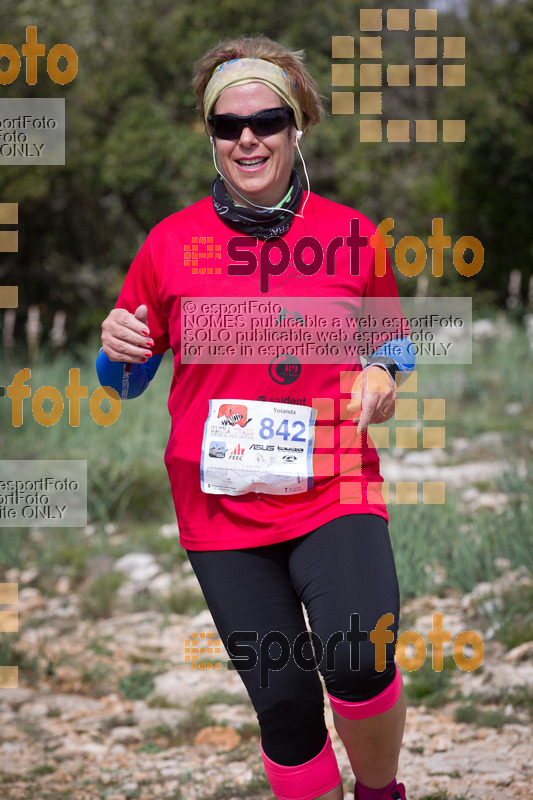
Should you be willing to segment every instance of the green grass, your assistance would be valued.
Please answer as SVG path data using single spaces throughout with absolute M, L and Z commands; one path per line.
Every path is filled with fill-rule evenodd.
M 236 728 L 243 741 L 251 739 L 259 739 L 260 735 L 260 728 L 258 723 L 254 722 L 246 722 Z
M 127 714 L 123 716 L 115 716 L 107 717 L 103 722 L 101 726 L 102 731 L 107 732 L 111 731 L 114 727 L 130 726 L 131 727 L 137 725 L 136 720 L 134 716 L 130 714 Z
M 53 773 L 57 770 L 57 766 L 50 764 L 42 764 L 32 769 L 29 774 L 32 778 L 37 776 L 44 775 L 48 775 Z
M 237 705 L 247 701 L 237 694 L 229 692 L 223 689 L 218 690 L 210 690 L 199 696 L 195 700 L 195 707 L 199 707 L 206 708 L 210 705 L 218 703 L 229 705 Z
M 533 515 L 533 464 L 528 462 L 525 473 L 519 474 L 517 470 L 510 470 L 501 475 L 499 490 L 507 493 L 511 500 L 499 516 L 492 511 L 480 510 L 473 514 L 460 513 L 451 491 L 444 505 L 389 505 L 390 529 L 402 596 L 406 598 L 428 593 L 445 592 L 452 587 L 466 593 L 471 591 L 476 584 L 483 581 L 492 581 L 499 575 L 495 560 L 499 557 L 508 558 L 512 568 L 533 564 L 533 538 L 530 534 L 531 519 Z M 442 583 L 435 585 L 435 573 L 441 577 Z
M 118 688 L 125 698 L 129 700 L 144 700 L 155 688 L 154 678 L 159 672 L 152 670 L 136 670 L 123 677 L 118 686 Z
M 212 726 L 217 724 L 215 720 L 210 716 L 206 708 L 194 706 L 182 720 L 174 725 L 164 723 L 148 728 L 143 731 L 144 736 L 155 745 L 167 748 L 179 746 L 186 744 L 192 744 L 195 736 L 202 728 Z
M 447 365 L 436 367 L 429 366 L 418 369 L 418 397 L 442 397 L 446 399 L 446 436 L 463 436 L 469 439 L 487 431 L 498 431 L 527 441 L 526 436 L 533 436 L 533 418 L 529 412 L 532 387 L 531 371 L 532 357 L 524 325 L 514 323 L 500 313 L 496 319 L 499 329 L 497 337 L 473 345 L 472 365 Z M 522 402 L 522 409 L 518 415 L 505 414 L 505 405 L 515 402 Z M 490 314 L 482 314 L 485 319 Z
M 22 681 L 32 686 L 36 686 L 42 676 L 42 670 L 39 659 L 39 654 L 35 655 L 28 655 L 24 651 L 18 644 L 20 637 L 20 633 L 0 633 L 0 664 L 7 666 L 18 666 L 19 678 L 19 686 Z
M 443 670 L 439 672 L 433 670 L 431 658 L 427 658 L 419 669 L 409 673 L 409 681 L 405 685 L 406 698 L 409 705 L 416 705 L 423 704 L 429 708 L 441 706 L 452 700 L 457 692 L 454 688 L 453 679 L 454 672 L 458 669 L 452 656 L 443 659 Z
M 89 583 L 94 559 L 115 560 L 130 551 L 153 553 L 163 570 L 171 571 L 187 557 L 176 538 L 164 538 L 158 531 L 162 524 L 176 521 L 163 455 L 170 427 L 167 402 L 173 362 L 167 354 L 152 385 L 143 397 L 122 403 L 121 416 L 112 427 L 97 426 L 88 412 L 88 401 L 83 401 L 79 428 L 69 426 L 67 402 L 61 420 L 53 427 L 41 427 L 31 416 L 31 398 L 24 400 L 24 423 L 18 429 L 11 426 L 11 402 L 0 403 L 0 444 L 3 458 L 64 459 L 86 459 L 88 466 L 88 514 L 95 531 L 90 536 L 78 528 L 47 529 L 46 535 L 34 536 L 29 530 L 0 528 L 0 567 L 39 565 L 38 589 L 53 597 L 59 576 L 68 576 L 75 592 L 84 587 L 81 598 L 84 615 L 97 619 L 115 612 L 118 580 L 107 566 L 99 581 Z M 426 593 L 446 595 L 451 589 L 467 593 L 479 581 L 493 581 L 499 574 L 494 562 L 499 556 L 509 559 L 512 568 L 533 563 L 533 538 L 529 534 L 533 508 L 533 457 L 528 443 L 533 437 L 533 417 L 529 412 L 533 383 L 532 357 L 523 325 L 493 314 L 502 330 L 494 339 L 474 345 L 473 365 L 423 366 L 418 371 L 419 417 L 422 405 L 420 398 L 446 398 L 446 433 L 450 458 L 452 436 L 465 436 L 468 440 L 489 430 L 502 433 L 503 443 L 496 453 L 488 447 L 479 448 L 475 457 L 508 460 L 512 466 L 522 459 L 521 471 L 512 467 L 494 481 L 477 481 L 479 489 L 505 492 L 510 499 L 502 514 L 492 512 L 460 513 L 453 492 L 448 490 L 445 505 L 390 505 L 391 533 L 403 600 Z M 78 347 L 76 358 L 66 354 L 49 363 L 35 364 L 29 383 L 33 395 L 40 385 L 54 385 L 64 394 L 69 368 L 79 367 L 81 383 L 88 386 L 89 396 L 98 386 L 93 362 L 99 347 L 96 340 L 84 350 Z M 131 610 L 194 614 L 206 607 L 203 599 L 178 585 L 168 597 L 156 597 L 146 593 L 134 597 Z M 518 598 L 509 597 L 499 626 L 508 648 L 532 635 L 532 620 Z M 506 404 L 520 402 L 523 409 L 516 415 L 505 414 Z M 6 385 L 23 363 L 12 364 L 6 370 Z M 114 534 L 105 533 L 104 526 L 111 521 L 117 526 Z
M 500 730 L 504 724 L 514 723 L 519 721 L 518 717 L 511 715 L 507 715 L 499 709 L 492 709 L 484 710 L 472 704 L 459 705 L 454 712 L 454 720 L 459 723 L 467 723 L 475 725 L 479 727 L 492 727 Z
M 503 702 L 506 704 L 510 704 L 516 709 L 523 712 L 526 712 L 529 716 L 530 721 L 533 721 L 533 694 L 528 686 L 524 685 L 517 685 L 505 692 L 503 696 Z
M 94 578 L 90 584 L 79 596 L 79 606 L 82 617 L 95 619 L 104 618 L 112 616 L 116 606 L 116 600 L 117 592 L 121 585 L 127 580 L 125 575 L 118 572 L 104 573 Z
M 150 708 L 181 708 L 181 705 L 178 703 L 174 703 L 170 701 L 165 697 L 156 695 L 147 700 L 147 706 Z
M 76 358 L 66 353 L 49 363 L 39 363 L 31 368 L 31 376 L 27 384 L 31 390 L 31 397 L 23 400 L 23 424 L 17 428 L 12 427 L 11 401 L 0 403 L 0 444 L 3 459 L 17 458 L 38 459 L 88 460 L 88 511 L 90 519 L 104 522 L 136 517 L 142 520 L 161 519 L 173 522 L 175 518 L 168 480 L 162 458 L 170 428 L 170 420 L 166 405 L 173 361 L 168 355 L 163 361 L 157 375 L 157 388 L 150 386 L 151 396 L 122 403 L 120 417 L 114 424 L 106 427 L 98 425 L 89 414 L 89 399 L 99 385 L 94 364 L 99 345 L 96 341 L 86 349 L 84 358 Z M 45 384 L 57 387 L 64 399 L 64 411 L 57 424 L 49 427 L 42 426 L 33 418 L 31 402 L 36 390 Z M 65 387 L 69 384 L 69 368 L 80 368 L 80 383 L 88 387 L 89 398 L 81 400 L 80 423 L 76 428 L 69 424 L 68 402 L 65 397 Z M 18 370 L 27 365 L 20 363 L 0 367 L 7 385 Z
M 491 607 L 491 613 L 485 615 L 486 623 L 496 625 L 495 636 L 505 645 L 508 650 L 533 640 L 533 585 L 510 585 L 501 595 L 495 607 Z
M 132 611 L 152 611 L 179 614 L 185 614 L 190 616 L 194 616 L 207 607 L 205 599 L 196 592 L 191 589 L 184 587 L 177 586 L 167 595 L 153 595 L 147 592 L 135 595 L 132 599 L 131 608 Z
M 80 679 L 84 685 L 84 692 L 92 696 L 99 697 L 104 696 L 115 689 L 115 673 L 112 665 L 106 662 L 97 661 L 91 658 L 89 663 L 81 669 Z

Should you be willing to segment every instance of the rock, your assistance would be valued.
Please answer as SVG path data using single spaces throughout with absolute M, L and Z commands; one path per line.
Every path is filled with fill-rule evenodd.
M 443 736 L 435 736 L 432 740 L 429 746 L 430 751 L 435 753 L 442 752 L 446 752 L 450 749 L 451 745 L 450 741 L 447 737 Z
M 187 711 L 184 709 L 160 708 L 143 708 L 134 711 L 134 716 L 138 726 L 143 730 L 166 724 L 170 727 L 176 727 L 187 715 Z
M 208 745 L 227 751 L 234 749 L 241 741 L 241 737 L 234 728 L 223 726 L 209 726 L 200 730 L 194 738 L 195 745 Z
M 473 322 L 472 325 L 472 335 L 475 342 L 479 342 L 487 339 L 494 338 L 497 334 L 497 326 L 493 321 L 486 319 L 481 319 Z
M 402 459 L 402 464 L 406 464 L 412 466 L 425 467 L 428 465 L 441 464 L 445 463 L 448 458 L 445 450 L 441 448 L 431 448 L 426 450 L 410 452 L 406 452 Z
M 122 613 L 100 620 L 63 619 L 62 610 L 76 611 L 77 597 L 72 590 L 51 598 L 38 592 L 35 586 L 22 587 L 23 602 L 39 604 L 29 617 L 36 625 L 20 625 L 20 650 L 40 663 L 39 690 L 25 687 L 0 691 L 0 769 L 7 778 L 6 800 L 20 800 L 30 784 L 35 798 L 63 796 L 89 800 L 90 786 L 101 786 L 98 796 L 127 800 L 147 792 L 150 800 L 181 796 L 193 800 L 222 795 L 267 796 L 268 792 L 252 791 L 248 784 L 263 771 L 258 741 L 241 742 L 238 726 L 257 722 L 239 674 L 226 668 L 197 670 L 184 661 L 184 642 L 195 631 L 216 631 L 209 611 L 194 616 L 148 611 Z M 526 642 L 507 653 L 499 641 L 487 642 L 487 630 L 480 631 L 486 647 L 483 665 L 472 673 L 454 669 L 453 681 L 458 698 L 439 709 L 410 706 L 399 774 L 409 788 L 409 798 L 447 795 L 475 800 L 532 800 L 533 773 L 530 726 L 523 700 L 533 688 L 533 642 Z M 435 612 L 443 613 L 443 628 L 452 632 L 476 629 L 475 610 L 502 602 L 510 590 L 530 592 L 531 572 L 526 566 L 514 571 L 506 560 L 498 561 L 495 581 L 479 585 L 463 600 L 461 591 L 410 599 L 402 609 L 409 617 L 408 627 L 419 631 L 425 640 Z M 212 725 L 201 730 L 195 741 L 153 752 L 138 745 L 154 738 L 148 730 L 162 725 L 174 730 L 200 707 L 197 703 L 208 691 L 212 698 L 218 690 L 221 701 L 229 691 L 242 701 L 209 703 Z M 149 698 L 127 701 L 116 689 L 121 675 L 130 673 L 133 665 L 138 669 L 166 669 L 165 673 L 156 676 L 153 699 L 160 695 L 163 707 L 148 707 Z M 501 729 L 454 722 L 454 708 L 468 703 L 472 694 L 479 709 L 500 710 L 504 724 Z M 330 704 L 326 702 L 325 714 L 345 786 L 354 787 L 350 762 L 334 727 Z M 135 592 L 162 589 L 168 583 L 169 575 L 161 570 L 145 581 L 127 581 Z M 189 563 L 179 561 L 171 578 L 182 588 L 184 579 L 198 585 Z M 97 699 L 85 693 L 92 690 L 82 679 L 84 671 L 91 675 L 91 684 L 108 694 Z M 431 565 L 434 586 L 447 577 L 438 565 Z M 440 473 L 452 468 L 429 463 L 422 471 L 425 480 L 432 469 Z M 45 762 L 56 767 L 55 772 L 34 771 Z M 3 577 L 8 582 L 18 582 L 19 573 Z M 43 669 L 49 661 L 55 669 L 52 676 Z M 416 680 L 416 674 L 404 674 L 405 683 Z M 151 557 L 141 556 L 145 565 L 155 564 Z M 164 707 L 165 700 L 180 705 L 175 708 Z M 414 463 L 404 464 L 406 472 L 415 469 Z M 110 559 L 104 570 L 115 567 Z M 217 659 L 226 662 L 225 651 Z
M 424 768 L 429 775 L 463 774 L 469 772 L 469 758 L 463 754 L 462 758 L 455 750 L 443 752 L 437 752 L 426 758 L 424 764 Z
M 214 703 L 209 706 L 209 715 L 219 724 L 223 724 L 235 726 L 257 722 L 257 718 L 254 710 L 251 704 L 243 704 L 229 705 L 225 703 Z
M 161 573 L 151 580 L 148 586 L 148 590 L 153 594 L 167 596 L 176 585 L 177 581 L 176 577 L 169 573 Z
M 494 584 L 490 582 L 479 582 L 469 594 L 464 595 L 461 604 L 464 609 L 468 609 L 473 607 L 481 601 L 494 597 Z
M 45 601 L 41 595 L 39 589 L 32 587 L 26 587 L 18 591 L 18 609 L 20 614 L 25 614 L 43 608 L 45 605 Z
M 25 747 L 25 743 L 15 742 L 3 742 L 0 746 L 0 751 L 7 754 L 12 753 L 19 753 L 23 751 Z M 5 768 L 1 761 L 2 768 Z
M 24 704 L 22 711 L 23 716 L 34 717 L 43 717 L 47 715 L 49 709 L 47 703 L 38 700 L 35 702 L 29 702 Z
M 31 567 L 24 570 L 20 573 L 19 582 L 22 584 L 30 584 L 34 582 L 38 578 L 39 574 L 39 569 L 36 567 Z
M 105 755 L 107 749 L 106 745 L 95 742 L 85 742 L 79 746 L 79 751 L 84 754 L 94 756 L 95 760 Z
M 178 525 L 174 523 L 174 524 L 163 524 L 159 530 L 159 533 L 162 537 L 167 538 L 175 538 L 179 537 L 179 530 Z
M 473 445 L 480 448 L 490 449 L 493 453 L 498 453 L 502 451 L 504 440 L 503 434 L 497 431 L 490 431 L 477 435 L 473 441 Z
M 83 759 L 87 756 L 91 756 L 96 759 L 105 756 L 107 749 L 107 745 L 96 743 L 98 742 L 81 742 L 70 737 L 68 737 L 61 747 L 55 750 L 53 754 L 54 760 L 60 762 L 71 759 Z
M 180 778 L 183 771 L 181 767 L 172 766 L 164 766 L 159 769 L 160 774 L 166 779 L 171 778 Z
M 71 583 L 70 579 L 66 576 L 61 576 L 58 580 L 55 586 L 55 591 L 57 591 L 59 595 L 64 595 L 69 593 L 71 589 Z
M 462 489 L 476 481 L 485 481 L 500 480 L 502 472 L 509 466 L 506 462 L 485 460 L 487 461 L 475 461 L 449 466 L 442 466 L 430 463 L 424 466 L 423 481 L 444 481 L 448 490 Z M 399 481 L 412 481 L 420 483 L 422 479 L 419 466 L 408 464 L 402 461 L 380 456 L 382 473 L 385 480 L 394 482 Z
M 190 665 L 184 665 L 181 668 L 155 676 L 154 681 L 155 686 L 154 690 L 148 699 L 155 697 L 163 697 L 172 703 L 184 706 L 192 702 L 198 697 L 211 690 L 223 689 L 243 696 L 243 700 L 247 699 L 246 691 L 239 675 L 234 671 L 229 671 L 224 668 L 200 671 L 190 668 Z
M 137 744 L 143 741 L 143 736 L 139 728 L 131 726 L 118 726 L 111 730 L 109 737 L 112 744 Z
M 117 588 L 117 598 L 121 600 L 128 601 L 137 596 L 143 584 L 140 584 L 133 581 L 127 581 Z
M 129 795 L 137 791 L 138 785 L 138 783 L 134 781 L 130 781 L 130 782 L 124 784 L 121 788 L 122 791 L 126 793 L 126 795 Z
M 494 564 L 496 568 L 497 568 L 499 572 L 506 573 L 511 570 L 511 561 L 507 558 L 500 556 L 494 559 Z
M 454 640 L 458 634 L 465 630 L 465 621 L 459 613 L 448 612 L 443 615 L 442 623 L 443 631 L 448 631 L 451 635 L 451 642 L 443 644 L 443 651 L 446 656 L 452 649 Z M 438 626 L 438 618 L 434 621 L 433 614 L 417 617 L 414 629 L 418 632 L 428 641 L 428 634 L 432 629 L 435 621 Z M 431 655 L 432 644 L 428 648 L 428 654 Z
M 1 690 L 1 699 L 7 703 L 12 708 L 16 710 L 20 708 L 24 704 L 33 701 L 37 696 L 37 691 L 27 688 L 6 688 Z
M 509 500 L 508 496 L 499 492 L 478 492 L 475 488 L 471 488 L 463 493 L 462 499 L 467 506 L 470 512 L 476 511 L 480 509 L 492 510 L 496 512 L 502 512 L 508 504 Z
M 46 702 L 49 709 L 58 708 L 61 710 L 62 716 L 68 717 L 70 715 L 77 716 L 105 710 L 104 704 L 99 700 L 82 695 L 63 693 L 55 693 L 46 698 Z
M 517 663 L 523 661 L 533 660 L 533 641 L 529 641 L 521 644 L 513 648 L 505 655 L 504 660 L 510 663 Z
M 458 457 L 464 457 L 471 449 L 472 445 L 471 441 L 463 437 L 457 437 L 452 440 L 452 447 L 454 455 Z
M 194 573 L 186 573 L 179 581 L 179 590 L 186 590 L 191 592 L 198 596 L 202 596 L 203 594 L 200 585 L 196 576 Z
M 190 627 L 191 631 L 206 632 L 216 632 L 216 628 L 211 614 L 209 610 L 205 609 L 190 620 Z
M 51 616 L 60 617 L 63 619 L 70 619 L 79 615 L 77 604 L 78 600 L 76 596 L 73 594 L 67 597 L 63 596 L 59 597 L 50 598 L 48 602 L 48 610 Z
M 157 574 L 160 572 L 160 568 L 152 554 L 146 553 L 129 553 L 116 561 L 114 565 L 114 569 L 127 575 L 130 580 L 137 582 L 143 582 L 151 580 Z

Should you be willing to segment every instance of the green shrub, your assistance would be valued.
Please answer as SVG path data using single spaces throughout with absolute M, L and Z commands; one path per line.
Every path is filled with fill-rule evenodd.
M 126 576 L 118 572 L 108 572 L 96 577 L 84 591 L 80 594 L 79 601 L 80 612 L 84 617 L 97 619 L 111 617 L 115 609 L 117 592 L 120 586 L 127 580 Z
M 405 692 L 408 703 L 412 705 L 418 705 L 423 703 L 426 707 L 434 707 L 441 706 L 453 699 L 453 672 L 458 669 L 452 656 L 443 659 L 443 670 L 439 672 L 433 670 L 430 657 L 426 660 L 418 670 L 409 673 L 410 680 L 405 684 Z
M 136 670 L 122 678 L 118 686 L 119 691 L 123 694 L 126 699 L 131 700 L 142 700 L 150 694 L 155 689 L 154 678 L 157 672 L 146 670 Z

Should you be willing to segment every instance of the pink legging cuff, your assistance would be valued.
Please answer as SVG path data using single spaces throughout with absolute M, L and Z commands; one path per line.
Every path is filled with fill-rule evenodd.
M 366 701 L 356 702 L 343 701 L 328 694 L 331 706 L 340 716 L 349 719 L 363 719 L 371 717 L 384 712 L 391 708 L 397 702 L 401 689 L 402 682 L 400 672 L 396 664 L 396 674 L 391 684 L 377 696 Z
M 278 800 L 311 800 L 331 790 L 340 783 L 341 778 L 328 731 L 326 742 L 323 749 L 312 759 L 302 764 L 294 766 L 283 766 L 272 761 L 265 753 L 261 745 L 261 749 L 266 775 L 273 793 Z

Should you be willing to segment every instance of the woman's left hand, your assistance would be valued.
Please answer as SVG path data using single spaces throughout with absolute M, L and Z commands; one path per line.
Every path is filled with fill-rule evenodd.
M 352 399 L 347 407 L 348 412 L 355 415 L 360 411 L 360 418 L 352 421 L 358 422 L 357 435 L 366 430 L 369 424 L 378 424 L 386 421 L 394 415 L 396 406 L 396 385 L 389 372 L 381 367 L 371 366 L 359 372 L 352 388 Z

